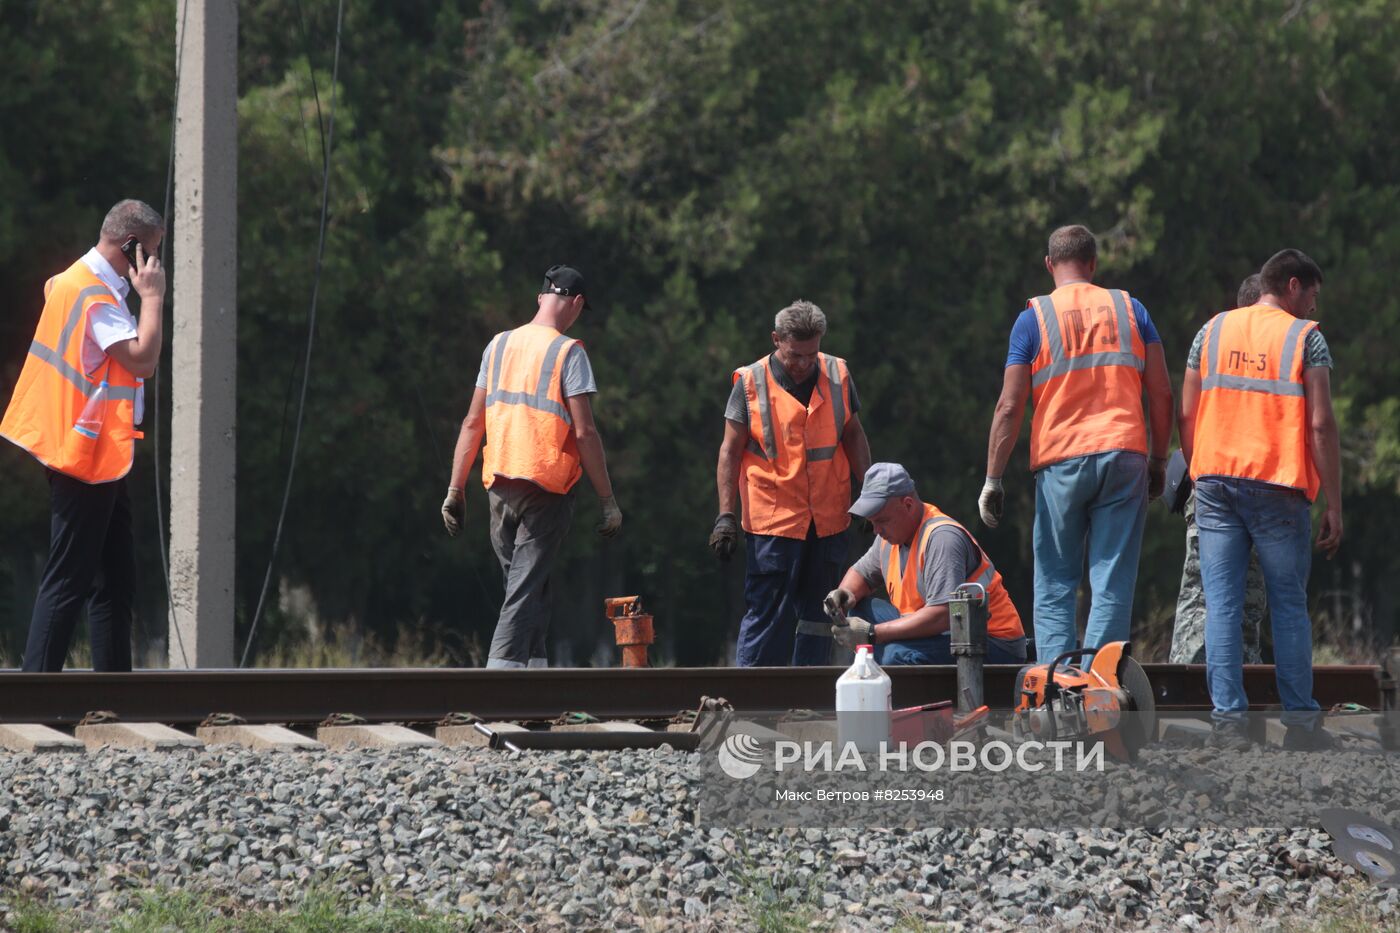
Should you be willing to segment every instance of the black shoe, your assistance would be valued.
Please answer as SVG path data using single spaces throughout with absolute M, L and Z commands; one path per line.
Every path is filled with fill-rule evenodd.
M 1336 748 L 1338 743 L 1335 736 L 1320 726 L 1311 729 L 1300 725 L 1292 725 L 1287 728 L 1282 745 L 1285 750 L 1302 751 L 1317 751 L 1330 750 Z
M 1253 746 L 1244 723 L 1226 722 L 1214 722 L 1212 726 L 1212 731 L 1206 743 L 1208 748 L 1233 751 L 1247 751 Z

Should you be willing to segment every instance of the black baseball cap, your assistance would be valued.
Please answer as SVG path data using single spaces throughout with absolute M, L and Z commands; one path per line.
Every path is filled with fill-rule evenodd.
M 550 267 L 545 274 L 545 280 L 540 289 L 541 294 L 548 292 L 568 297 L 581 295 L 585 297 L 584 308 L 591 310 L 591 305 L 588 300 L 584 277 L 578 270 L 568 265 L 557 264 Z

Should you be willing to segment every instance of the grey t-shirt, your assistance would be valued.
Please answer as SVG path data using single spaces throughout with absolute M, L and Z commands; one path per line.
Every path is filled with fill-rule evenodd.
M 596 393 L 597 389 L 594 375 L 584 347 L 582 343 L 575 343 L 565 357 L 562 378 L 563 395 L 567 397 Z M 475 385 L 482 389 L 486 389 L 489 357 L 495 341 L 499 337 L 492 340 L 483 352 L 482 359 Z
M 808 404 L 818 375 L 815 369 L 810 379 L 800 385 L 793 382 L 781 364 L 770 354 L 775 379 L 782 388 L 804 405 Z M 725 419 L 744 426 L 749 424 L 748 403 L 742 380 L 734 380 L 725 410 Z M 860 405 L 853 379 L 848 373 L 847 382 L 851 403 L 850 414 L 855 415 L 860 411 Z
M 1333 362 L 1327 343 L 1319 328 L 1313 328 L 1306 337 L 1304 347 L 1304 369 L 1322 366 L 1333 369 Z M 1206 332 L 1208 324 L 1200 329 L 1194 339 L 1188 354 L 1187 369 L 1199 370 Z
M 936 528 L 931 535 L 922 566 L 919 570 L 918 588 L 927 605 L 943 605 L 948 603 L 957 587 L 968 580 L 981 565 L 982 555 L 967 534 L 951 523 Z M 855 564 L 853 569 L 862 576 L 878 596 L 886 592 L 883 568 L 892 546 L 883 539 L 877 537 L 871 547 Z M 903 549 L 902 559 L 907 562 L 916 548 Z M 901 568 L 901 575 L 908 572 L 907 565 Z

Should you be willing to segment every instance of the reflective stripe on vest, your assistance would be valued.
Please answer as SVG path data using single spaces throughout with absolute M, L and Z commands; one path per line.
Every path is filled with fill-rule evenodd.
M 73 304 L 70 309 L 59 337 L 58 344 L 56 348 L 57 354 L 61 359 L 67 353 L 68 345 L 77 326 L 82 319 L 82 312 L 85 301 L 88 297 L 111 296 L 109 289 L 105 286 L 89 286 L 80 290 Z
M 1071 283 L 1058 287 L 1052 295 L 1033 298 L 1027 302 L 1041 336 L 1041 345 L 1029 367 L 1033 412 L 1031 428 L 1031 468 L 1035 470 L 1073 458 L 1112 451 L 1147 452 L 1147 427 L 1142 404 L 1142 377 L 1146 364 L 1146 347 L 1131 308 L 1129 294 L 1085 283 Z
M 752 380 L 755 387 L 763 440 L 761 445 L 750 435 L 746 448 L 755 455 L 771 461 L 777 459 L 777 450 L 766 368 L 762 360 L 745 368 L 747 378 Z M 843 437 L 846 418 L 845 409 L 844 388 L 837 359 L 826 357 L 824 368 L 830 388 L 830 398 L 837 444 L 818 448 L 806 448 L 806 457 L 810 462 L 832 461 Z
M 562 380 L 564 358 L 577 341 L 543 325 L 531 324 L 496 335 L 488 346 L 485 409 L 486 446 L 483 457 L 483 483 L 489 489 L 498 477 L 529 480 L 547 492 L 562 494 L 568 492 L 583 474 Z
M 1315 499 L 1320 488 L 1320 477 L 1312 454 L 1304 379 L 1306 339 L 1317 323 L 1265 304 L 1220 313 L 1208 323 L 1200 364 L 1201 390 L 1195 416 L 1195 440 L 1190 469 L 1193 479 L 1214 476 L 1253 480 L 1302 491 L 1310 501 Z
M 882 570 L 890 600 L 903 616 L 924 608 L 927 604 L 918 587 L 918 581 L 932 534 L 940 526 L 951 525 L 967 538 L 978 554 L 981 563 L 967 582 L 981 584 L 986 593 L 988 636 L 1011 640 L 1025 636 L 1019 615 L 994 565 L 985 551 L 965 527 L 929 503 L 924 503 L 925 517 L 913 539 L 917 546 L 904 548 L 889 545 L 885 552 Z M 896 556 L 896 549 L 904 552 Z
M 1032 300 L 1038 315 L 1041 319 L 1049 346 L 1051 362 L 1032 374 L 1031 387 L 1040 386 L 1051 379 L 1073 371 L 1103 366 L 1129 366 L 1141 372 L 1145 369 L 1145 361 L 1132 352 L 1132 335 L 1128 309 L 1124 294 L 1120 289 L 1108 290 L 1113 302 L 1116 318 L 1116 329 L 1119 339 L 1118 350 L 1100 351 L 1070 358 L 1066 357 L 1059 319 L 1051 296 L 1042 296 Z
M 493 341 L 495 347 L 485 403 L 487 407 L 497 403 L 513 405 L 522 405 L 557 416 L 567 424 L 572 425 L 571 415 L 566 406 L 559 403 L 548 396 L 555 368 L 562 349 L 571 340 L 562 334 L 553 340 L 546 351 L 534 395 L 499 388 L 501 367 L 508 338 L 514 331 L 499 334 Z
M 1209 375 L 1202 379 L 1201 391 L 1222 388 L 1284 396 L 1305 396 L 1304 388 L 1301 382 L 1294 382 L 1286 376 L 1291 372 L 1294 359 L 1298 358 L 1306 330 L 1311 322 L 1305 319 L 1296 319 L 1289 327 L 1284 339 L 1279 362 L 1279 379 L 1261 378 L 1248 375 L 1220 374 L 1220 342 L 1224 313 L 1214 320 L 1207 349 L 1209 368 Z
M 92 308 L 100 304 L 120 305 L 119 298 L 80 260 L 44 284 L 45 301 L 25 361 L 0 425 L 0 435 L 15 443 L 51 469 L 86 483 L 107 483 L 127 475 L 134 459 L 134 440 L 141 436 L 133 421 L 142 381 L 107 354 L 98 377 L 91 378 L 81 370 L 85 322 Z M 107 399 L 99 414 L 100 428 L 76 424 L 87 401 L 105 383 Z
M 850 465 L 841 444 L 851 407 L 847 397 L 849 376 L 843 360 L 818 353 L 814 386 L 806 404 L 781 387 L 768 356 L 734 371 L 732 380 L 741 387 L 748 406 L 745 447 L 740 466 L 740 492 L 743 508 L 743 529 L 752 534 L 804 539 L 813 526 L 820 538 L 843 532 L 850 524 Z
M 97 390 L 98 384 L 90 381 L 64 360 L 62 356 L 38 341 L 31 341 L 30 354 L 51 366 L 66 380 L 87 397 Z M 140 386 L 129 387 L 108 385 L 108 397 L 114 400 L 125 400 L 134 401 Z
M 771 403 L 769 398 L 767 374 L 765 365 L 760 361 L 747 368 L 748 378 L 752 380 L 755 387 L 760 422 L 762 429 L 762 445 L 757 444 L 751 433 L 750 438 L 749 449 L 757 455 L 772 462 L 777 459 L 777 453 Z

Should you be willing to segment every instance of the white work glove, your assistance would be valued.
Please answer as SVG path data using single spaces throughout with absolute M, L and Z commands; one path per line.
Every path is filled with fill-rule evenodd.
M 979 497 L 979 510 L 982 521 L 988 528 L 997 528 L 1003 512 L 1004 500 L 1002 478 L 987 476 L 982 491 Z
M 622 525 L 623 516 L 614 495 L 600 498 L 600 504 L 602 512 L 602 518 L 596 529 L 598 534 L 605 538 L 613 538 L 618 534 Z
M 848 619 L 846 624 L 842 625 L 834 624 L 831 628 L 832 638 L 845 649 L 854 652 L 859 645 L 874 643 L 873 624 L 857 617 Z
M 465 517 L 463 490 L 453 487 L 449 487 L 448 493 L 441 507 L 441 512 L 445 528 L 450 536 L 454 537 L 459 533 Z
M 849 591 L 839 587 L 829 592 L 824 599 L 823 604 L 825 614 L 834 622 L 840 625 L 855 603 L 855 596 Z

